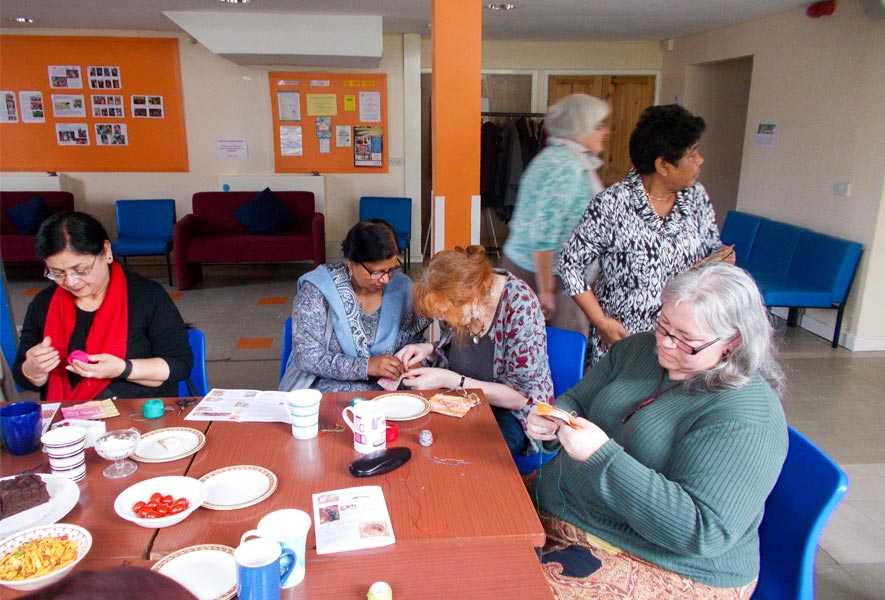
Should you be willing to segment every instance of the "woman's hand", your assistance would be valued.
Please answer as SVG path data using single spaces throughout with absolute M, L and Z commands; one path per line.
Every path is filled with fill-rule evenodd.
M 604 349 L 621 339 L 630 335 L 622 324 L 617 320 L 606 316 L 598 323 L 593 323 L 601 338 L 601 346 Z
M 602 447 L 609 439 L 606 433 L 595 424 L 581 417 L 573 417 L 573 422 L 579 426 L 576 430 L 569 427 L 560 427 L 558 435 L 563 448 L 572 459 L 582 462 L 586 461 Z
M 74 359 L 66 369 L 71 372 L 85 378 L 113 379 L 119 376 L 124 370 L 126 365 L 125 360 L 110 354 L 102 353 L 100 354 L 88 355 L 89 362 Z
M 452 389 L 458 386 L 461 376 L 454 372 L 446 369 L 427 367 L 421 367 L 408 370 L 404 375 L 403 382 L 409 388 L 422 390 L 437 389 Z
M 556 313 L 556 294 L 552 291 L 539 291 L 537 295 L 539 300 L 540 306 L 546 321 L 550 321 Z
M 22 364 L 22 369 L 25 377 L 35 383 L 46 379 L 51 371 L 59 365 L 61 361 L 58 351 L 51 344 L 51 338 L 47 336 L 38 344 L 27 350 L 25 354 L 25 359 Z
M 557 438 L 557 432 L 562 422 L 549 417 L 544 417 L 537 414 L 537 410 L 534 405 L 527 419 L 527 428 L 526 432 L 529 437 L 538 441 L 549 441 Z
M 414 365 L 418 365 L 434 352 L 434 346 L 430 343 L 420 343 L 416 344 L 408 344 L 395 353 L 395 357 L 401 361 L 406 371 Z
M 388 354 L 372 356 L 368 362 L 368 367 L 367 371 L 369 377 L 376 378 L 384 377 L 395 380 L 405 371 L 403 364 L 398 357 Z

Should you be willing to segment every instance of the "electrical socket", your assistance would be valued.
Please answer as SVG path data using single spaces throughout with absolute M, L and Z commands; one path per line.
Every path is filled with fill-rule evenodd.
M 850 182 L 835 182 L 833 185 L 833 194 L 839 196 L 846 197 L 850 197 L 851 186 Z
M 402 166 L 403 161 L 401 157 L 390 157 L 389 162 L 390 166 Z

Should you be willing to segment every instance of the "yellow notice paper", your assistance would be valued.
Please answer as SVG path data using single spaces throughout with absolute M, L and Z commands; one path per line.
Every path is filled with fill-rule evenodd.
M 337 94 L 306 94 L 307 110 L 308 116 L 332 116 L 337 115 Z

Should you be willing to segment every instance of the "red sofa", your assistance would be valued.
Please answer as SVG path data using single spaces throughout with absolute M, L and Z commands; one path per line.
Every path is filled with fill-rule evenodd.
M 35 196 L 41 196 L 49 209 L 54 213 L 70 211 L 74 210 L 74 198 L 72 193 L 61 191 L 0 191 L 0 254 L 4 263 L 40 262 L 35 252 L 35 235 L 23 235 L 13 221 L 6 216 L 6 208 L 26 203 Z
M 199 192 L 193 195 L 193 211 L 175 223 L 173 230 L 173 249 L 178 289 L 183 291 L 189 289 L 202 278 L 202 263 L 266 262 L 284 262 L 310 259 L 317 266 L 325 262 L 325 241 L 324 214 L 315 212 L 314 193 L 301 191 L 273 191 L 273 196 L 289 209 L 298 220 L 294 226 L 275 235 L 255 235 L 233 216 L 234 211 L 255 197 L 259 192 L 220 191 L 216 192 Z

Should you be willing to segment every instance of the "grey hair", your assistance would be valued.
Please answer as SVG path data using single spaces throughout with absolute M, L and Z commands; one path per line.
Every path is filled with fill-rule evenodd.
M 610 106 L 607 102 L 586 94 L 570 94 L 547 108 L 544 126 L 549 135 L 576 141 L 589 135 L 597 125 L 610 114 Z
M 708 390 L 712 391 L 746 386 L 756 371 L 766 380 L 779 397 L 783 398 L 785 387 L 784 373 L 775 358 L 774 332 L 758 288 L 752 278 L 743 269 L 724 263 L 712 263 L 695 268 L 679 275 L 667 283 L 662 293 L 662 304 L 688 302 L 693 304 L 695 322 L 706 324 L 712 334 L 725 342 L 739 336 L 739 343 L 714 367 L 694 380 Z

